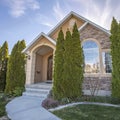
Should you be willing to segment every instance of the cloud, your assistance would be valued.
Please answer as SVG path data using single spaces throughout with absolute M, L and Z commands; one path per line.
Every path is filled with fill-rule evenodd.
M 10 14 L 14 17 L 19 17 L 25 14 L 26 12 L 26 10 L 31 9 L 31 10 L 35 10 L 40 9 L 40 7 L 39 2 L 38 2 L 35 0 L 6 0 L 7 4 L 8 3 L 10 10 Z
M 53 14 L 57 21 L 60 21 L 62 18 L 63 20 L 63 18 L 66 14 L 65 13 L 65 9 L 62 9 L 62 8 L 59 3 L 58 0 L 55 5 L 53 7 Z
M 105 28 L 109 28 L 110 20 L 112 19 L 110 19 L 112 16 L 111 12 L 112 14 L 112 9 L 110 5 L 111 0 L 110 2 L 110 0 L 106 0 L 104 9 L 103 10 L 103 14 L 101 16 L 101 25 L 107 27 Z
M 51 17 L 48 16 L 50 15 L 45 15 L 38 13 L 37 15 L 36 13 L 34 20 L 38 23 L 42 25 L 44 25 L 51 28 L 55 25 L 55 22 L 53 18 Z
M 118 0 L 113 0 L 115 1 L 109 0 L 88 0 L 87 2 L 84 0 L 66 0 L 67 4 L 69 4 L 71 8 L 71 10 L 72 10 L 83 16 L 99 25 L 108 29 L 110 28 L 110 27 L 112 16 L 117 16 L 118 19 L 120 9 L 120 5 L 119 7 L 120 1 Z

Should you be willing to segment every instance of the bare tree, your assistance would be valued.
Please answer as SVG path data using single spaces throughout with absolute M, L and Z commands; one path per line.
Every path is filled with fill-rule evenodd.
M 98 94 L 99 88 L 100 90 L 100 85 L 101 83 L 99 77 L 98 79 L 94 79 L 92 76 L 91 78 L 89 74 L 89 83 L 91 96 L 93 96 L 93 97 Z

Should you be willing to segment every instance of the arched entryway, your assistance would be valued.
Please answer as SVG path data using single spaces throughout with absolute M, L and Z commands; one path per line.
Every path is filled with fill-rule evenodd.
M 38 48 L 37 49 L 35 52 L 35 64 L 34 79 L 34 83 L 44 82 L 49 81 L 51 80 L 52 82 L 52 75 L 53 61 L 53 49 L 51 47 L 43 45 L 44 46 L 41 46 Z

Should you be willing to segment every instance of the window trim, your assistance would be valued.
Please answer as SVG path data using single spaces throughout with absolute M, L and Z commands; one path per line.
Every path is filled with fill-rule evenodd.
M 101 53 L 106 52 L 111 52 L 111 49 L 103 49 L 101 52 Z M 110 73 L 106 73 L 104 67 L 104 62 L 103 64 L 103 69 L 102 67 L 103 71 L 103 74 L 112 74 Z M 103 55 L 102 58 L 103 60 Z
M 102 49 L 101 44 L 99 43 L 100 42 L 93 38 L 89 38 L 82 40 L 81 45 L 82 47 L 84 43 L 84 42 L 91 41 L 95 42 L 98 46 L 99 54 L 99 60 L 100 64 L 99 62 L 100 66 L 100 72 L 98 73 L 84 73 L 85 78 L 87 76 L 92 76 L 90 77 L 95 76 L 106 76 L 110 77 L 111 75 L 111 73 L 105 73 L 104 70 L 104 66 L 103 61 L 102 52 L 109 52 L 112 50 L 108 49 Z

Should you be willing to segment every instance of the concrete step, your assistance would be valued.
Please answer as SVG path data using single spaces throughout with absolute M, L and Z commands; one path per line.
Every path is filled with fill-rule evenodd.
M 31 88 L 40 89 L 38 88 L 43 89 L 52 89 L 52 85 L 50 84 L 40 84 L 36 85 L 38 84 L 34 84 L 32 85 L 26 85 L 26 88 Z
M 26 85 L 26 90 L 27 91 L 23 92 L 23 96 L 34 96 L 32 97 L 36 96 L 34 97 L 46 98 L 48 96 L 49 92 L 52 88 L 52 84 L 42 83 L 38 84 Z
M 23 92 L 23 94 L 21 95 L 26 96 L 37 97 L 42 98 L 46 98 L 47 96 L 47 94 L 34 93 L 30 92 Z
M 39 93 L 41 93 L 48 94 L 50 90 L 48 89 L 42 89 L 38 88 L 40 89 L 36 88 L 26 88 L 26 92 Z

